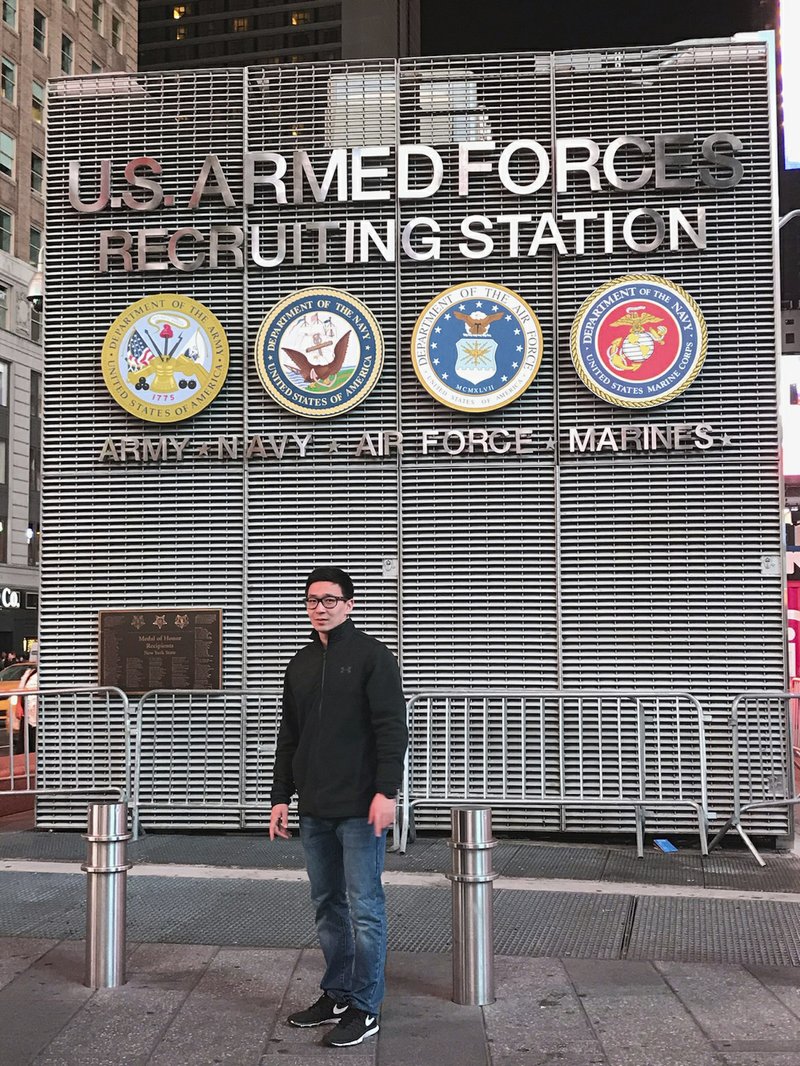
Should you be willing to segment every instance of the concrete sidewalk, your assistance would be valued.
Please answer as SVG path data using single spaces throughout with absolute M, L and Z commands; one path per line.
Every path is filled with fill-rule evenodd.
M 80 983 L 83 961 L 81 942 L 0 939 L 0 1027 L 3 1066 L 207 1066 L 312 1066 L 339 1059 L 363 1066 L 712 1066 L 796 1066 L 800 1061 L 800 974 L 794 969 L 671 963 L 499 957 L 496 961 L 496 1003 L 482 1008 L 453 1005 L 449 957 L 440 954 L 391 952 L 387 968 L 387 995 L 378 1036 L 347 1050 L 320 1046 L 323 1029 L 297 1030 L 286 1025 L 284 1016 L 316 999 L 322 958 L 315 949 L 265 949 L 149 944 L 131 948 L 127 985 L 118 989 L 92 992 Z
M 768 854 L 765 870 L 736 848 L 703 857 L 689 848 L 669 857 L 653 851 L 640 860 L 631 848 L 503 840 L 494 851 L 501 877 L 495 884 L 496 1002 L 481 1009 L 458 1006 L 451 1001 L 450 887 L 443 876 L 450 851 L 444 839 L 421 839 L 403 856 L 387 856 L 387 905 L 390 927 L 387 992 L 379 1035 L 352 1049 L 328 1049 L 318 1044 L 324 1030 L 296 1030 L 285 1024 L 285 1016 L 316 999 L 321 968 L 298 842 L 273 847 L 259 834 L 208 835 L 152 834 L 131 847 L 134 870 L 128 882 L 128 982 L 123 988 L 93 992 L 82 984 L 85 880 L 78 868 L 85 845 L 78 834 L 18 831 L 0 833 L 0 1063 L 4 1066 L 217 1066 L 309 1066 L 337 1059 L 386 1066 L 800 1066 L 800 861 L 795 855 Z

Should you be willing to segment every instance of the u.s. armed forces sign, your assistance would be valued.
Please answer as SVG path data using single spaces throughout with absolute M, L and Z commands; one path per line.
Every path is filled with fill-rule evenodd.
M 110 224 L 99 230 L 98 265 L 100 272 L 160 270 L 186 272 L 227 267 L 244 270 L 245 258 L 261 269 L 276 269 L 288 259 L 294 264 L 406 259 L 420 261 L 439 260 L 450 246 L 465 260 L 481 260 L 497 254 L 513 260 L 551 253 L 581 256 L 599 240 L 604 256 L 625 249 L 640 253 L 688 248 L 709 247 L 709 214 L 701 197 L 686 205 L 535 213 L 526 209 L 527 201 L 550 183 L 558 194 L 585 187 L 624 199 L 635 190 L 695 195 L 698 188 L 728 191 L 743 180 L 745 143 L 733 132 L 714 129 L 697 133 L 616 131 L 603 141 L 581 136 L 556 138 L 552 153 L 532 136 L 501 143 L 490 140 L 462 141 L 446 157 L 429 144 L 373 145 L 279 152 L 267 145 L 264 150 L 245 152 L 233 167 L 213 152 L 206 155 L 185 201 L 176 196 L 178 160 L 168 163 L 144 153 L 117 167 L 110 158 L 100 158 L 92 172 L 75 159 L 69 163 L 68 204 L 77 212 L 112 217 L 132 213 L 140 222 L 184 207 L 197 214 L 196 224 L 169 229 L 161 223 L 129 229 Z M 204 210 L 240 212 L 249 206 L 380 202 L 420 201 L 427 209 L 398 226 L 395 218 L 313 219 L 245 227 L 204 220 Z M 491 216 L 480 213 L 436 218 L 436 196 L 456 187 L 460 198 L 477 193 L 493 179 L 519 203 L 519 209 Z

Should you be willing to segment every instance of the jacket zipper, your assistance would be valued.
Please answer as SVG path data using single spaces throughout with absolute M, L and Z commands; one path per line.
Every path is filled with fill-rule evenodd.
M 318 720 L 321 724 L 324 696 L 324 688 L 326 669 L 327 651 L 327 647 L 323 647 L 323 656 L 321 677 L 320 698 L 318 712 Z

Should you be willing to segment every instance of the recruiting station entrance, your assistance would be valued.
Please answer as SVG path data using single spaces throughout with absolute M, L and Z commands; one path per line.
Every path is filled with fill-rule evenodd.
M 564 54 L 536 53 L 82 77 L 51 82 L 48 107 L 48 213 L 41 632 L 41 674 L 46 688 L 114 683 L 125 689 L 213 687 L 272 691 L 309 629 L 301 601 L 307 571 L 326 562 L 349 569 L 356 585 L 355 621 L 398 652 L 408 694 L 442 688 L 569 690 L 659 689 L 691 692 L 713 716 L 707 727 L 710 808 L 731 809 L 731 753 L 723 718 L 735 692 L 785 686 L 776 369 L 775 144 L 771 38 L 749 37 L 722 43 Z M 163 727 L 152 763 L 166 790 L 172 767 L 202 759 L 209 773 L 249 775 L 249 805 L 152 813 L 150 825 L 263 825 L 271 764 L 245 708 L 242 722 L 209 717 L 200 743 Z M 495 811 L 498 828 L 630 831 L 631 811 Z M 55 720 L 40 749 L 41 766 L 91 756 L 98 737 Z M 39 802 L 39 825 L 80 827 L 83 811 L 70 798 Z M 202 654 L 145 654 L 141 648 L 184 647 L 188 630 L 201 633 Z M 498 720 L 487 767 L 500 775 L 503 722 Z M 786 812 L 763 812 L 763 832 L 786 833 Z M 655 826 L 680 830 L 684 813 L 659 812 Z

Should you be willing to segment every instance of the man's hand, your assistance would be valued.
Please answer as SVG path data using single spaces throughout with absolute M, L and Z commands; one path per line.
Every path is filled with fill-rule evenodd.
M 394 823 L 395 817 L 396 800 L 387 797 L 381 793 L 376 793 L 371 803 L 369 811 L 368 822 L 373 825 L 376 837 L 380 836 L 384 830 Z
M 274 840 L 276 836 L 286 839 L 291 838 L 291 833 L 288 829 L 288 804 L 277 804 L 272 807 L 271 812 L 269 830 L 270 840 Z

